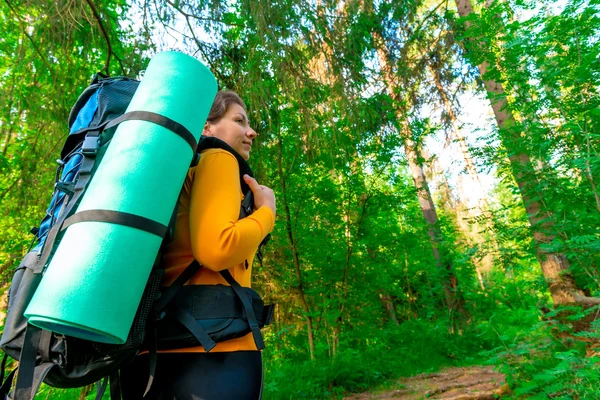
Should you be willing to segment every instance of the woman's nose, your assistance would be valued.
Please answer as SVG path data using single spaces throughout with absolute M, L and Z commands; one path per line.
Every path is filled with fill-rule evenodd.
M 249 139 L 254 139 L 257 135 L 253 128 L 249 127 L 248 126 L 248 130 L 246 132 L 247 137 L 251 138 Z

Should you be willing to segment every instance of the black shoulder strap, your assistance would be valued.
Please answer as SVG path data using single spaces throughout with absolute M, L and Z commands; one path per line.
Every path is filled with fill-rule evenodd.
M 161 295 L 159 299 L 155 302 L 153 310 L 156 318 L 160 319 L 164 316 L 163 312 L 167 306 L 175 296 L 177 293 L 192 276 L 202 267 L 195 259 L 176 279 Z
M 200 153 L 205 150 L 213 148 L 217 148 L 222 149 L 231 153 L 235 157 L 238 162 L 240 175 L 240 182 L 243 194 L 246 195 L 250 190 L 249 186 L 245 182 L 243 179 L 243 175 L 247 174 L 252 177 L 254 176 L 252 171 L 247 161 L 243 159 L 239 153 L 238 153 L 230 146 L 225 142 L 215 137 L 201 136 L 197 149 L 197 152 Z
M 240 284 L 236 281 L 228 270 L 219 271 L 223 278 L 227 281 L 234 291 L 235 293 L 242 303 L 254 340 L 258 350 L 261 350 L 265 348 L 264 342 L 260 330 L 260 326 L 253 309 L 251 301 L 248 296 L 244 293 Z
M 40 344 L 44 331 L 32 325 L 28 324 L 21 353 L 19 360 L 19 370 L 15 390 L 14 400 L 29 400 L 33 399 L 40 385 L 50 370 L 56 365 L 52 362 L 46 362 L 36 366 L 37 360 L 37 356 Z

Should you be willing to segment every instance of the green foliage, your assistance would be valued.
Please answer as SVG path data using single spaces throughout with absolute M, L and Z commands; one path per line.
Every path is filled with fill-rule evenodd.
M 587 358 L 581 345 L 563 336 L 590 312 L 540 315 L 553 301 L 536 255 L 539 250 L 566 256 L 578 289 L 588 296 L 600 295 L 600 194 L 598 190 L 600 130 L 599 18 L 597 1 L 570 0 L 558 7 L 551 1 L 475 2 L 475 13 L 460 19 L 446 2 L 307 2 L 298 0 L 237 2 L 177 1 L 162 2 L 93 0 L 100 22 L 88 2 L 8 0 L 0 3 L 0 149 L 0 279 L 6 284 L 31 242 L 30 230 L 44 214 L 54 180 L 54 160 L 65 137 L 68 111 L 92 74 L 106 67 L 112 74 L 139 75 L 154 52 L 173 48 L 199 57 L 210 67 L 222 87 L 238 91 L 247 103 L 250 119 L 258 134 L 250 160 L 260 182 L 275 189 L 278 205 L 278 220 L 262 264 L 255 266 L 254 286 L 279 305 L 274 325 L 266 331 L 266 398 L 332 398 L 382 385 L 396 377 L 479 360 L 478 352 L 507 373 L 516 397 L 598 398 L 595 358 Z M 494 123 L 484 130 L 469 130 L 469 124 L 462 125 L 476 168 L 498 178 L 485 207 L 473 208 L 461 199 L 464 189 L 444 182 L 448 174 L 434 165 L 439 147 L 427 148 L 432 141 L 458 142 L 454 129 L 467 113 L 464 98 L 485 94 L 493 101 L 504 95 L 487 93 L 481 78 L 501 83 L 514 125 L 501 129 Z M 415 142 L 416 163 L 427 171 L 425 186 L 417 190 L 405 151 L 408 138 Z M 42 397 L 77 398 L 82 390 L 65 391 L 43 387 Z M 532 203 L 540 204 L 539 221 L 527 214 Z M 423 188 L 433 193 L 434 209 L 424 202 Z M 568 333 L 594 340 L 593 329 Z M 428 225 L 423 212 L 435 212 L 438 222 Z M 488 62 L 488 73 L 480 78 L 477 65 Z M 448 308 L 448 290 L 459 300 Z M 465 316 L 463 325 L 457 323 L 460 306 Z M 519 169 L 513 158 L 529 159 Z M 549 240 L 534 239 L 541 231 Z
M 5 283 L 12 274 L 12 269 L 25 253 L 32 238 L 29 230 L 38 224 L 45 211 L 53 184 L 56 165 L 54 161 L 67 133 L 67 119 L 71 107 L 94 73 L 106 67 L 109 58 L 108 72 L 116 74 L 138 73 L 144 60 L 139 53 L 147 47 L 143 39 L 136 36 L 132 30 L 122 29 L 118 19 L 128 11 L 128 5 L 121 1 L 95 1 L 95 10 L 106 17 L 100 22 L 111 40 L 107 43 L 92 9 L 73 2 L 35 1 L 5 1 L 0 6 L 0 30 L 7 33 L 0 41 L 0 173 L 0 226 L 4 235 L 0 247 L 0 280 Z M 110 41 L 111 53 L 107 53 Z
M 351 332 L 352 339 L 348 339 L 343 351 L 333 358 L 318 357 L 317 361 L 299 360 L 291 353 L 286 358 L 276 358 L 272 348 L 264 351 L 266 371 L 265 380 L 265 399 L 296 399 L 341 398 L 349 393 L 361 392 L 375 386 L 384 386 L 398 376 L 406 376 L 439 369 L 443 366 L 457 365 L 477 361 L 471 357 L 487 345 L 473 333 L 462 336 L 450 335 L 443 324 L 429 323 L 414 319 L 399 326 L 366 327 Z
M 599 386 L 600 380 L 599 357 L 586 355 L 585 344 L 577 339 L 591 336 L 587 333 L 583 335 L 573 332 L 573 323 L 584 320 L 589 315 L 598 311 L 596 307 L 582 312 L 580 308 L 573 315 L 573 309 L 561 309 L 547 315 L 542 320 L 541 315 L 521 310 L 517 313 L 505 314 L 489 321 L 489 335 L 493 329 L 502 344 L 485 353 L 489 358 L 488 363 L 500 366 L 500 370 L 507 375 L 507 382 L 511 387 L 515 398 L 552 398 L 575 399 L 597 398 L 600 394 Z M 557 323 L 555 319 L 548 320 L 566 312 L 570 314 L 570 322 Z M 598 333 L 591 335 L 598 339 Z M 594 329 L 597 333 L 597 322 Z

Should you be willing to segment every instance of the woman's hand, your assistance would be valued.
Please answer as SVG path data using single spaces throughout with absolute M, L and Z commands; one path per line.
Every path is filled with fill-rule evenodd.
M 260 184 L 253 178 L 246 174 L 243 176 L 244 180 L 248 185 L 252 191 L 254 196 L 254 202 L 257 209 L 263 206 L 269 207 L 273 212 L 275 216 L 276 212 L 276 205 L 275 196 L 273 190 L 266 186 Z

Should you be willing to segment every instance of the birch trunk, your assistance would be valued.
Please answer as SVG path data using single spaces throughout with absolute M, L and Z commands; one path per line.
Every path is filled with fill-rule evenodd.
M 371 32 L 376 44 L 376 50 L 383 73 L 388 92 L 397 105 L 396 113 L 400 125 L 399 130 L 405 149 L 410 171 L 417 190 L 418 199 L 423 216 L 427 223 L 432 250 L 437 268 L 444 272 L 443 288 L 447 306 L 453 320 L 465 320 L 466 312 L 464 302 L 457 289 L 458 283 L 453 271 L 451 262 L 443 257 L 441 253 L 442 235 L 438 220 L 437 213 L 430 192 L 425 174 L 420 162 L 417 146 L 412 137 L 412 133 L 406 117 L 408 113 L 403 103 L 397 94 L 396 85 L 389 62 L 389 56 L 386 44 L 378 33 Z
M 545 209 L 538 199 L 543 197 L 535 188 L 539 186 L 538 178 L 534 175 L 534 169 L 530 157 L 520 146 L 522 140 L 514 128 L 515 122 L 514 117 L 508 108 L 507 100 L 502 84 L 486 77 L 491 64 L 487 61 L 483 61 L 478 67 L 479 71 L 492 106 L 496 121 L 500 130 L 500 134 L 503 145 L 509 152 L 509 158 L 513 175 L 520 190 L 521 196 L 532 228 L 537 258 L 539 262 L 553 299 L 555 305 L 561 305 L 576 302 L 575 297 L 581 295 L 570 272 L 569 262 L 564 254 L 549 251 L 544 248 L 554 240 L 556 228 L 552 219 L 553 215 Z M 460 17 L 464 17 L 473 13 L 472 0 L 455 0 Z M 465 44 L 471 44 L 478 45 L 477 38 L 469 38 Z M 470 22 L 465 22 L 466 28 L 470 26 Z

